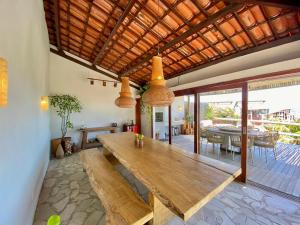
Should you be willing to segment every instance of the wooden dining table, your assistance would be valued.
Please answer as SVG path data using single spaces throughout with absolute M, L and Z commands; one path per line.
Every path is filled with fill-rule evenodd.
M 230 137 L 233 136 L 242 136 L 242 133 L 241 128 L 231 127 L 209 127 L 205 128 L 205 130 L 210 133 L 218 135 L 221 135 L 225 137 L 224 142 L 225 143 L 221 144 L 221 149 L 226 149 L 231 151 L 240 152 L 240 149 L 236 148 L 231 148 L 231 141 Z M 250 143 L 249 141 L 250 146 L 252 146 L 254 141 L 254 138 L 263 136 L 263 132 L 253 129 L 248 129 L 248 136 Z
M 135 147 L 135 135 L 132 133 L 125 133 L 121 133 L 97 135 L 98 140 L 102 143 L 107 155 L 111 155 L 139 180 L 149 190 L 148 203 L 152 207 L 154 216 L 151 224 L 165 224 L 169 219 L 175 215 L 186 221 L 202 207 L 211 200 L 229 184 L 241 174 L 241 169 L 237 167 L 219 161 L 195 154 L 188 153 L 172 145 L 145 137 L 143 148 Z

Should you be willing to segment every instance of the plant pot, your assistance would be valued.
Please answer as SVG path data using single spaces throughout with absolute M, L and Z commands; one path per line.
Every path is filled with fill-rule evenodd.
M 57 150 L 56 149 L 56 154 L 55 155 L 57 159 L 61 159 L 64 158 L 64 151 L 61 144 L 59 144 Z
M 52 139 L 51 142 L 51 150 L 52 156 L 56 157 L 54 156 L 56 156 L 56 151 L 58 147 L 59 144 L 61 144 L 61 138 L 56 138 L 58 139 Z
M 63 141 L 62 138 L 58 138 L 54 139 L 51 140 L 51 148 L 52 156 L 56 157 L 54 156 L 56 156 L 56 151 L 58 147 L 59 144 L 62 144 L 62 146 L 65 152 L 66 152 L 65 145 L 65 143 L 67 140 L 67 143 L 71 143 L 71 137 L 66 137 L 64 138 L 66 141 Z M 71 149 L 72 144 L 71 146 L 67 146 L 67 151 L 70 147 L 70 151 Z
M 61 142 L 64 152 L 72 152 L 72 146 L 71 137 L 64 137 L 61 141 Z

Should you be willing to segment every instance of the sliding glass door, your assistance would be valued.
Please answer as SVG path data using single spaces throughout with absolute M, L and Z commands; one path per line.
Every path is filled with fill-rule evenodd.
M 232 89 L 229 89 L 199 93 L 199 151 L 201 155 L 234 165 L 240 166 L 241 160 L 242 134 L 241 114 L 242 112 L 242 88 L 236 88 Z

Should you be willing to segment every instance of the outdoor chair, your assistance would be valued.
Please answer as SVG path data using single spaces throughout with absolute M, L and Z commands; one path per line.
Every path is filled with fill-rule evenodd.
M 241 149 L 241 136 L 236 135 L 232 135 L 231 137 L 230 135 L 231 146 L 237 148 Z M 252 148 L 253 146 L 251 142 L 248 137 L 248 147 L 251 157 L 251 162 L 253 166 L 253 161 L 254 157 Z M 234 161 L 235 155 L 235 151 L 231 151 L 232 153 L 232 158 Z
M 219 145 L 217 156 L 218 160 L 220 157 L 220 151 L 221 143 L 222 145 L 225 141 L 225 136 L 217 134 L 211 133 L 212 132 L 207 132 L 207 143 L 212 143 L 213 145 L 213 151 L 215 151 L 215 145 Z M 206 150 L 205 150 L 207 153 L 207 146 L 206 144 Z
M 206 140 L 206 147 L 207 145 L 207 132 L 204 128 L 200 128 L 200 142 L 202 147 L 202 145 L 204 140 Z
M 255 146 L 259 147 L 260 151 L 263 150 L 264 150 L 265 154 L 265 159 L 267 164 L 267 149 L 272 149 L 273 151 L 274 156 L 275 160 L 277 160 L 276 145 L 280 135 L 279 134 L 278 132 L 267 132 L 261 136 L 255 137 L 254 142 L 254 146 Z

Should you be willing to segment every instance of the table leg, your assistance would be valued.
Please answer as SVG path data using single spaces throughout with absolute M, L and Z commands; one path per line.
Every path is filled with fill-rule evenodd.
M 148 198 L 149 204 L 152 208 L 153 212 L 153 218 L 151 222 L 150 220 L 150 225 L 163 225 L 175 215 L 164 205 L 163 205 L 159 199 L 152 194 L 154 193 L 149 192 L 149 194 Z

